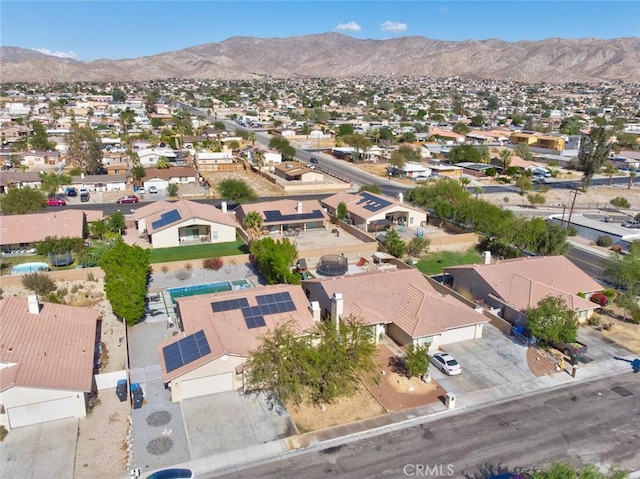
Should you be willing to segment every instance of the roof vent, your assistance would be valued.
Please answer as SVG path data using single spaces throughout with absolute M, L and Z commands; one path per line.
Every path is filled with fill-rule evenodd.
M 40 303 L 39 303 L 37 295 L 29 295 L 27 299 L 28 307 L 28 312 L 31 314 L 40 314 Z

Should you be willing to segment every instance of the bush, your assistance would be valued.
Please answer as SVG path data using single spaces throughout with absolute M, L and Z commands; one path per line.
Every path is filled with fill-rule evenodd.
M 592 326 L 599 326 L 601 321 L 601 319 L 600 317 L 596 315 L 592 315 L 589 319 L 588 317 L 587 323 Z
M 602 235 L 597 238 L 596 243 L 598 246 L 603 247 L 610 247 L 613 243 L 613 241 L 611 237 L 606 235 Z
M 8 431 L 5 426 L 1 425 L 0 426 L 0 442 L 4 440 L 8 434 Z
M 609 288 L 605 288 L 601 293 L 602 294 L 608 298 L 610 300 L 614 299 L 617 295 L 617 291 L 613 289 Z
M 578 231 L 576 226 L 572 225 L 568 228 L 567 232 L 568 236 L 572 237 L 577 235 L 577 233 Z
M 616 253 L 621 253 L 622 251 L 622 246 L 618 245 L 613 245 L 612 247 L 611 245 L 611 250 Z
M 637 309 L 632 310 L 630 320 L 635 324 L 640 324 L 640 308 L 635 308 Z
M 617 197 L 610 200 L 610 204 L 618 208 L 627 208 L 631 207 L 629 202 L 626 198 L 622 197 Z
M 202 263 L 203 267 L 203 268 L 208 269 L 215 271 L 216 271 L 220 270 L 223 266 L 223 259 L 219 257 L 213 257 L 215 258 L 210 258 L 204 259 Z
M 595 303 L 598 304 L 603 307 L 607 305 L 609 300 L 609 298 L 603 294 L 598 292 L 595 293 L 590 296 L 590 301 Z
M 185 269 L 183 269 L 175 272 L 175 276 L 178 280 L 183 281 L 188 280 L 191 276 L 191 272 Z
M 170 268 L 166 265 L 164 265 L 161 267 L 161 271 L 166 274 L 167 272 L 168 274 L 169 269 Z
M 185 270 L 190 271 L 192 271 L 193 267 L 193 266 L 191 262 L 187 262 L 184 266 Z
M 39 272 L 25 274 L 22 279 L 22 286 L 34 292 L 39 295 L 45 296 L 51 293 L 55 290 L 55 283 L 51 280 L 47 274 Z
M 87 281 L 90 282 L 96 282 L 97 280 L 92 272 L 88 272 L 87 277 Z

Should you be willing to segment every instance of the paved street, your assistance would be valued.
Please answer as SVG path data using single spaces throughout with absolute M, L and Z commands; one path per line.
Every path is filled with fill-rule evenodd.
M 421 420 L 420 424 L 407 428 L 397 427 L 374 437 L 364 434 L 315 447 L 282 455 L 274 462 L 222 476 L 199 474 L 199 477 L 260 478 L 264 477 L 297 478 L 341 477 L 346 478 L 383 478 L 416 477 L 418 468 L 439 468 L 440 476 L 461 477 L 473 479 L 487 479 L 493 474 L 512 471 L 553 460 L 570 460 L 582 463 L 595 463 L 606 467 L 615 462 L 628 470 L 640 472 L 640 375 L 628 372 L 615 377 L 552 390 L 525 398 L 429 420 Z

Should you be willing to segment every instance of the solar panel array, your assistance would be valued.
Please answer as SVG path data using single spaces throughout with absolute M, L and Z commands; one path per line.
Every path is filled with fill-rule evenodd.
M 308 213 L 283 214 L 277 210 L 269 210 L 264 212 L 265 220 L 267 223 L 278 222 L 290 222 L 307 220 L 318 219 L 323 219 L 323 214 L 321 210 L 314 210 Z
M 173 371 L 202 357 L 211 352 L 207 339 L 203 330 L 197 332 L 181 339 L 177 342 L 164 347 L 162 351 L 168 373 Z
M 358 194 L 362 197 L 356 204 L 361 205 L 365 209 L 372 212 L 375 212 L 392 204 L 391 202 L 377 197 L 367 192 L 362 192 Z
M 263 316 L 295 311 L 296 307 L 291 297 L 289 292 L 276 293 L 256 296 L 258 306 L 250 306 L 246 298 L 242 298 L 220 301 L 211 303 L 212 309 L 214 313 L 240 309 L 245 320 L 248 329 L 267 326 Z
M 175 209 L 164 213 L 162 213 L 160 219 L 156 220 L 157 221 L 152 222 L 152 227 L 154 230 L 164 226 L 172 223 L 181 219 L 181 215 L 177 209 Z

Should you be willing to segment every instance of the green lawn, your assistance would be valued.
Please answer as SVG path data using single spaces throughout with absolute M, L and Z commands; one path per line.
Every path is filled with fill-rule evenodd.
M 476 250 L 472 248 L 463 253 L 453 252 L 448 252 L 430 253 L 423 259 L 416 263 L 416 268 L 428 275 L 441 274 L 444 267 L 468 264 L 479 263 L 482 257 Z
M 206 244 L 166 248 L 151 249 L 150 260 L 152 264 L 157 263 L 202 259 L 216 257 L 230 256 L 244 254 L 248 254 L 248 247 L 242 240 L 238 239 L 234 242 L 216 244 Z

